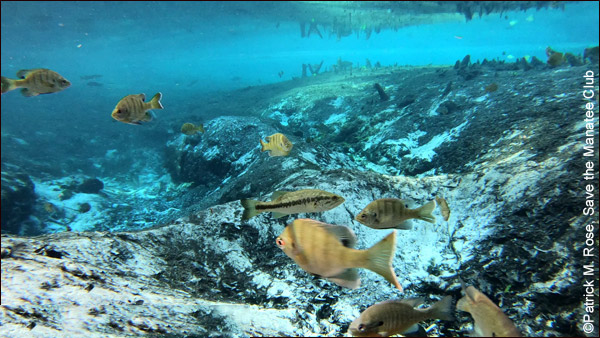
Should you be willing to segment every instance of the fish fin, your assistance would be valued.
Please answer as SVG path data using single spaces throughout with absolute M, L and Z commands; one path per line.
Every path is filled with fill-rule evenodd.
M 150 112 L 146 112 L 143 117 L 142 121 L 147 122 L 152 121 L 153 117 L 153 116 Z
M 395 229 L 406 230 L 411 230 L 413 226 L 413 224 L 411 220 L 407 220 L 407 221 L 401 223 L 394 227 Z
M 26 97 L 38 96 L 40 94 L 31 90 L 27 88 L 23 88 L 21 91 L 21 94 Z
M 136 96 L 140 99 L 141 99 L 142 102 L 144 102 L 146 97 L 145 94 L 141 93 L 143 94 L 139 94 Z
M 2 94 L 15 89 L 18 88 L 17 84 L 17 80 L 10 79 L 2 76 L 1 79 L 1 92 Z
M 360 278 L 358 274 L 358 269 L 348 269 L 336 276 L 328 277 L 327 279 L 340 286 L 349 288 L 354 289 L 358 288 L 360 285 Z
M 275 218 L 280 218 L 290 215 L 288 214 L 277 212 L 272 212 L 272 216 Z
M 419 324 L 418 323 L 411 325 L 409 328 L 402 332 L 404 334 L 413 333 L 417 333 L 421 328 Z
M 267 147 L 268 143 L 263 142 L 262 138 L 261 140 L 260 138 L 259 140 L 261 147 L 262 145 L 261 152 L 267 151 L 268 150 Z
M 21 69 L 23 70 L 19 70 L 16 74 L 17 77 L 21 79 L 25 79 L 29 74 L 40 69 Z
M 400 300 L 399 302 L 402 303 L 406 304 L 414 308 L 424 303 L 424 298 L 420 297 L 410 297 L 412 298 L 408 298 Z
M 273 201 L 282 196 L 290 192 L 288 191 L 276 191 L 272 193 L 271 197 L 271 201 Z
M 154 95 L 152 99 L 149 101 L 150 105 L 150 109 L 163 109 L 163 105 L 161 104 L 160 100 L 162 97 L 162 93 L 158 92 L 158 93 Z
M 240 202 L 244 208 L 244 211 L 242 216 L 242 220 L 247 220 L 261 213 L 260 211 L 257 211 L 255 207 L 257 203 L 261 202 L 260 201 L 248 199 L 241 199 Z
M 341 225 L 322 224 L 321 226 L 340 240 L 340 241 L 345 247 L 352 248 L 354 247 L 357 241 L 357 238 L 354 232 L 349 228 L 345 226 Z
M 198 125 L 196 129 L 198 129 L 196 130 L 202 133 L 205 133 L 205 128 L 204 130 L 203 124 L 199 124 L 201 125 Z
M 372 247 L 366 251 L 367 259 L 367 264 L 366 268 L 382 276 L 399 290 L 402 292 L 403 290 L 397 279 L 392 266 L 396 244 L 396 233 L 395 230 Z
M 454 318 L 452 308 L 452 296 L 446 296 L 441 300 L 432 305 L 428 310 L 428 311 L 432 318 L 440 319 L 448 321 L 452 321 Z
M 417 218 L 421 220 L 426 221 L 430 223 L 435 223 L 436 221 L 435 217 L 432 214 L 436 206 L 436 202 L 433 200 L 424 205 L 417 209 L 418 214 Z
M 131 122 L 125 122 L 132 125 L 142 125 L 142 123 L 138 121 L 133 121 Z

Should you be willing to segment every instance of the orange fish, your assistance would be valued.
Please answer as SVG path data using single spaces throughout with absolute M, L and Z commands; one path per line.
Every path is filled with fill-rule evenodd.
M 399 290 L 403 291 L 392 267 L 392 262 L 396 245 L 396 235 L 395 230 L 368 250 L 358 250 L 353 248 L 356 243 L 356 237 L 354 233 L 349 227 L 329 224 L 309 219 L 297 219 L 288 225 L 276 240 L 277 245 L 285 254 L 291 258 L 304 270 L 314 275 L 325 278 L 343 287 L 356 288 L 360 285 L 360 279 L 356 268 L 366 268 L 382 276 Z

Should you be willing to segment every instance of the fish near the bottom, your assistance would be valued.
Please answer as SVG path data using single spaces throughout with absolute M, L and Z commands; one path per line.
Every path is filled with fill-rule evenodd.
M 396 244 L 396 235 L 395 230 L 368 250 L 358 250 L 353 248 L 356 243 L 356 236 L 350 228 L 342 225 L 333 225 L 309 219 L 297 219 L 288 225 L 276 240 L 277 245 L 285 254 L 291 258 L 304 270 L 316 276 L 325 278 L 343 287 L 356 288 L 360 286 L 360 279 L 356 268 L 366 268 L 382 276 L 399 290 L 403 290 L 398 282 L 392 265 Z
M 452 296 L 447 296 L 430 307 L 424 309 L 416 307 L 422 304 L 423 299 L 419 298 L 412 298 L 400 300 L 391 300 L 378 303 L 371 306 L 361 313 L 361 315 L 353 321 L 349 327 L 349 332 L 354 336 L 374 336 L 385 337 L 411 331 L 416 324 L 427 319 L 433 319 L 452 320 Z
M 481 337 L 521 337 L 521 334 L 510 319 L 504 313 L 501 309 L 484 294 L 472 286 L 466 287 L 463 284 L 463 289 L 465 296 L 460 299 L 457 304 L 457 309 L 470 313 L 474 320 L 474 329 L 471 335 Z

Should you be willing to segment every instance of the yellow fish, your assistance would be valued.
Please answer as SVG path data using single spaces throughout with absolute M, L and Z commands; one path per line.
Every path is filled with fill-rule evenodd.
M 277 245 L 285 254 L 291 258 L 304 270 L 314 275 L 325 278 L 343 287 L 356 288 L 360 286 L 360 279 L 356 268 L 366 268 L 382 276 L 399 290 L 403 290 L 398 282 L 392 266 L 396 243 L 395 230 L 368 250 L 357 250 L 353 248 L 356 243 L 356 237 L 353 231 L 346 226 L 329 224 L 309 219 L 297 219 L 288 225 L 276 240 Z
M 473 335 L 481 337 L 521 337 L 521 334 L 510 319 L 506 316 L 500 308 L 485 295 L 472 286 L 466 287 L 463 283 L 463 289 L 465 296 L 460 299 L 457 304 L 457 309 L 471 313 L 474 320 L 474 330 Z
M 422 321 L 429 319 L 433 319 L 452 320 L 452 296 L 447 296 L 428 308 L 415 308 L 424 302 L 422 298 L 412 298 L 401 300 L 392 300 L 381 302 L 371 306 L 361 313 L 361 315 L 353 321 L 349 327 L 349 332 L 354 336 L 385 337 L 411 331 L 414 325 Z
M 57 92 L 61 91 L 69 87 L 71 83 L 59 74 L 49 69 L 32 69 L 30 70 L 19 70 L 16 75 L 20 79 L 10 79 L 5 77 L 1 77 L 1 93 L 3 94 L 7 92 L 18 88 L 22 88 L 21 92 L 24 96 L 28 97 Z
M 181 128 L 181 132 L 186 135 L 192 135 L 197 133 L 198 132 L 204 133 L 205 131 L 203 125 L 201 124 L 197 126 L 191 123 L 184 123 Z
M 147 122 L 152 120 L 152 115 L 147 111 L 151 109 L 164 109 L 159 100 L 163 97 L 159 91 L 149 102 L 145 102 L 145 94 L 139 94 L 129 95 L 120 100 L 111 115 L 115 120 L 130 124 L 141 125 L 140 121 Z
M 279 191 L 273 193 L 271 202 L 264 202 L 248 199 L 243 199 L 240 201 L 245 210 L 241 220 L 246 220 L 259 214 L 265 212 L 272 212 L 275 218 L 279 218 L 290 214 L 314 212 L 321 212 L 333 209 L 343 203 L 345 199 L 338 195 L 326 191 L 315 189 L 305 189 L 291 192 Z
M 293 145 L 286 136 L 280 133 L 277 133 L 272 135 L 265 138 L 268 143 L 264 143 L 262 139 L 259 140 L 262 147 L 260 152 L 269 151 L 269 156 L 287 156 L 290 152 L 293 146 Z
M 405 202 L 399 199 L 389 198 L 375 200 L 367 205 L 355 218 L 355 220 L 371 228 L 378 229 L 387 229 L 392 228 L 408 230 L 412 228 L 411 224 L 405 222 L 412 218 L 423 220 L 431 223 L 435 223 L 435 218 L 432 213 L 436 206 L 435 201 L 432 201 L 416 209 L 409 209 Z

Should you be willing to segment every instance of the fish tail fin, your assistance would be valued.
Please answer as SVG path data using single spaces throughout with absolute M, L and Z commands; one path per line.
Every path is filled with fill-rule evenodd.
M 446 296 L 441 300 L 432 305 L 428 311 L 430 312 L 431 318 L 440 319 L 448 321 L 452 321 L 454 318 L 452 308 L 452 296 Z
M 240 202 L 244 208 L 244 211 L 242 216 L 242 220 L 247 220 L 261 213 L 261 212 L 256 210 L 255 206 L 260 201 L 248 199 L 241 199 Z
M 392 266 L 396 244 L 396 232 L 394 231 L 369 249 L 367 251 L 367 264 L 366 268 L 382 276 L 399 290 L 404 291 L 398 281 Z
M 262 145 L 261 152 L 267 151 L 268 150 L 267 145 L 269 144 L 262 141 L 264 140 L 260 139 L 259 138 L 260 143 L 261 147 Z
M 16 83 L 18 81 L 16 80 L 10 79 L 2 76 L 1 79 L 1 92 L 2 94 L 15 89 L 18 87 Z
M 152 99 L 149 101 L 150 105 L 150 109 L 163 109 L 163 107 L 160 101 L 160 100 L 162 97 L 162 93 L 158 92 L 158 93 L 154 95 Z
M 203 124 L 199 124 L 201 125 L 198 125 L 196 129 L 198 129 L 196 130 L 202 133 L 205 133 L 205 128 L 204 130 Z
M 435 210 L 436 204 L 436 202 L 432 200 L 426 204 L 417 209 L 418 210 L 418 214 L 417 218 L 421 220 L 426 221 L 430 223 L 435 223 L 436 221 L 435 217 L 431 213 Z

